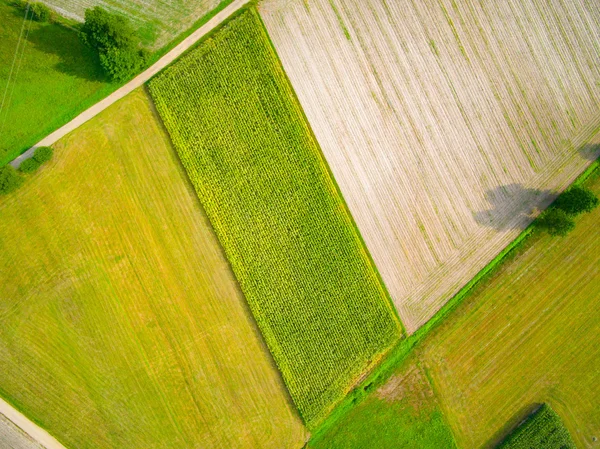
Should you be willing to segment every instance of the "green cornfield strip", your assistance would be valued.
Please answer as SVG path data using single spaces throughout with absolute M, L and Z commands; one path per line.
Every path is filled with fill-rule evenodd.
M 401 326 L 385 290 L 330 174 L 256 11 L 247 8 L 189 54 L 150 82 L 149 89 L 190 178 L 220 240 L 252 311 L 294 401 L 307 425 L 313 429 L 357 382 L 402 335 Z
M 498 447 L 498 449 L 525 449 L 534 448 L 557 449 L 575 449 L 577 448 L 573 440 L 568 431 L 564 426 L 560 418 L 547 404 L 543 404 L 522 424 L 509 435 Z

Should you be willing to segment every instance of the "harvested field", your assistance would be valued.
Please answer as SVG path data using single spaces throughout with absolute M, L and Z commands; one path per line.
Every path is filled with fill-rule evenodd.
M 162 47 L 170 42 L 183 32 L 192 27 L 194 23 L 219 6 L 229 3 L 233 0 L 173 0 L 167 1 L 155 0 L 40 0 L 64 16 L 78 21 L 83 22 L 84 14 L 86 9 L 98 6 L 127 17 L 138 31 L 144 43 L 154 49 Z
M 333 181 L 255 10 L 246 9 L 193 51 L 151 81 L 149 87 L 175 146 L 213 226 L 292 397 L 307 425 L 316 426 L 359 379 L 400 337 L 401 331 L 398 319 Z
M 533 234 L 497 268 L 493 275 L 481 282 L 455 311 L 430 333 L 381 390 L 394 390 L 396 379 L 408 379 L 405 389 L 414 395 L 427 396 L 432 388 L 459 447 L 465 449 L 493 449 L 540 404 L 547 403 L 556 411 L 573 438 L 577 448 L 597 448 L 600 437 L 600 391 L 598 384 L 600 377 L 600 253 L 600 207 L 593 212 L 577 218 L 575 230 L 565 238 L 551 237 L 545 234 Z M 366 416 L 370 422 L 386 422 L 388 415 L 372 398 L 368 398 L 344 420 L 343 429 L 360 429 Z M 409 376 L 418 367 L 428 371 L 431 386 Z M 586 185 L 600 196 L 600 171 Z M 335 441 L 341 424 L 322 436 L 319 442 Z M 413 422 L 414 429 L 423 423 Z M 377 440 L 373 439 L 372 447 L 377 447 Z M 443 447 L 432 445 L 431 449 Z
M 45 449 L 33 440 L 17 426 L 0 413 L 0 449 Z
M 600 151 L 600 147 L 586 147 L 582 145 L 600 124 L 600 8 L 588 0 L 491 0 L 483 2 L 444 0 L 411 0 L 403 2 L 384 0 L 266 0 L 258 6 L 262 18 L 352 214 L 409 332 L 416 330 L 513 239 L 529 223 L 537 208 L 546 207 L 554 190 L 564 188 Z
M 30 418 L 39 423 L 68 448 L 86 449 L 193 448 L 300 448 L 307 436 L 209 223 L 145 92 L 138 89 L 55 144 L 54 160 L 30 177 L 21 189 L 0 199 L 0 361 L 0 393 Z

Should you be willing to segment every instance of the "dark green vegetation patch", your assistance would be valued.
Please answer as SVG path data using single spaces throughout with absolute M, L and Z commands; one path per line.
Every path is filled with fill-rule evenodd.
M 221 242 L 252 311 L 297 406 L 307 425 L 313 428 L 402 334 L 398 319 L 329 171 L 255 10 L 248 8 L 189 54 L 150 82 L 150 91 L 190 178 Z
M 500 449 L 577 449 L 568 431 L 564 426 L 560 418 L 547 404 L 543 404 L 522 424 L 513 431 L 497 448 Z

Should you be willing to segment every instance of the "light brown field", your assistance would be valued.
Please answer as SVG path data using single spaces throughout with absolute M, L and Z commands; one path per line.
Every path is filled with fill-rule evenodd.
M 219 5 L 222 0 L 172 0 L 168 1 L 156 0 L 41 0 L 61 14 L 72 19 L 83 22 L 85 10 L 98 6 L 127 17 L 138 31 L 145 44 L 155 49 L 167 44 L 178 35 L 191 27 L 194 23 Z
M 54 160 L 26 180 L 24 187 L 0 200 L 0 394 L 67 447 L 72 449 L 297 448 L 303 446 L 306 434 L 209 223 L 145 92 L 138 89 L 56 143 Z
M 537 208 L 547 206 L 552 190 L 563 189 L 600 152 L 598 147 L 581 147 L 600 123 L 600 7 L 588 0 L 493 0 L 481 1 L 427 0 L 265 0 L 258 8 L 306 114 L 367 245 L 409 332 L 417 329 L 521 231 Z
M 8 419 L 4 415 L 0 413 L 0 449 L 42 449 L 44 448 L 32 439 L 18 427 L 16 426 Z

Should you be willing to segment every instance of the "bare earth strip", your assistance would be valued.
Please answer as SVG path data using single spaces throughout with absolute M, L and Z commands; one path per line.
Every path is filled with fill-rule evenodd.
M 141 86 L 164 68 L 170 64 L 203 37 L 217 27 L 232 14 L 248 2 L 248 0 L 235 0 L 206 23 L 195 31 L 153 65 L 104 99 L 88 109 L 60 128 L 47 136 L 27 151 L 12 161 L 11 165 L 18 168 L 22 161 L 31 157 L 36 147 L 43 146 L 48 146 L 53 144 L 66 135 L 100 113 L 114 103 Z
M 411 0 L 404 2 L 380 0 L 316 0 L 309 2 L 267 0 L 259 6 L 263 20 L 352 213 L 409 332 L 415 331 L 502 249 L 529 223 L 537 209 L 547 206 L 554 191 L 566 187 L 599 153 L 598 146 L 583 146 L 600 124 L 600 67 L 598 60 L 600 29 L 600 11 L 586 0 L 496 0 L 484 2 L 444 0 Z
M 27 418 L 2 399 L 0 399 L 0 449 L 65 449 L 65 447 L 49 434 Z

